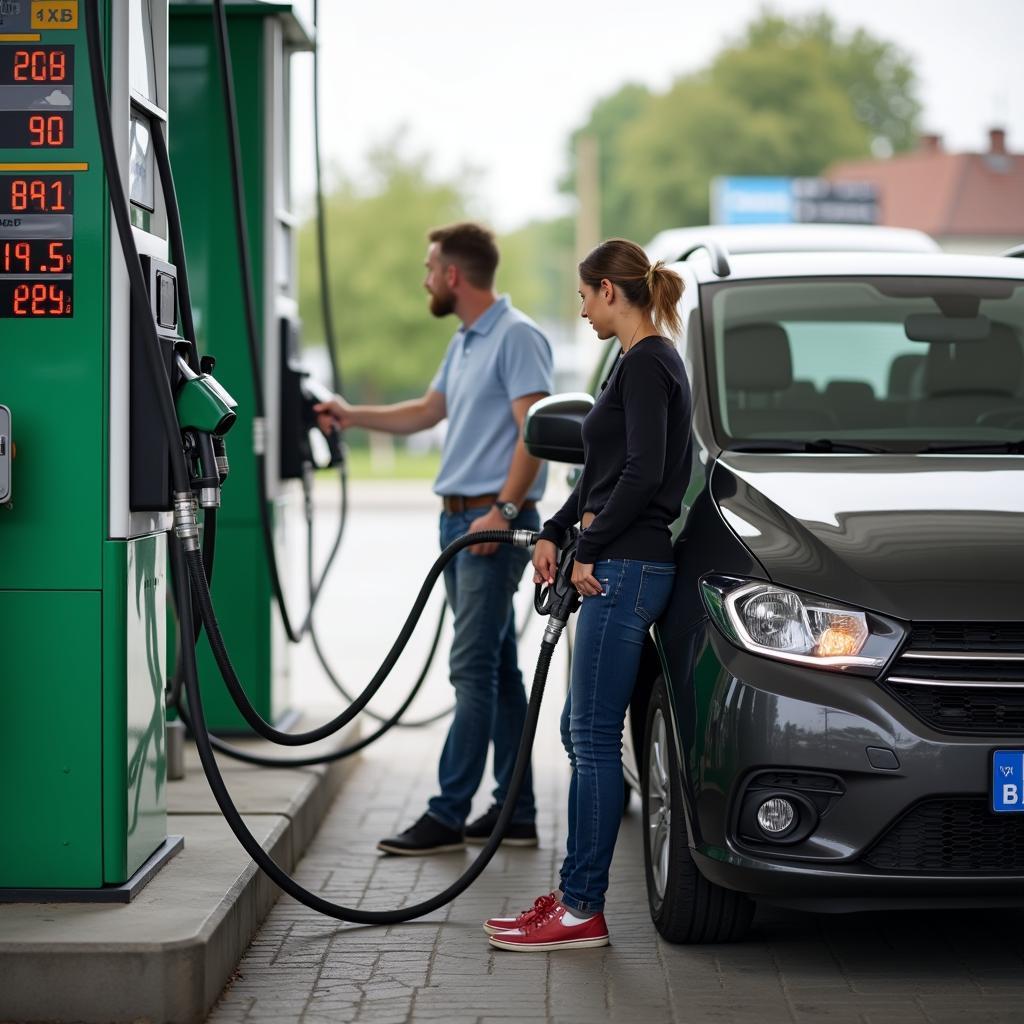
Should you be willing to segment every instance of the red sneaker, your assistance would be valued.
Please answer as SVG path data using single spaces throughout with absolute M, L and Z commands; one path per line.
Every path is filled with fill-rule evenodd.
M 484 930 L 489 936 L 504 931 L 513 930 L 523 927 L 531 921 L 537 914 L 545 912 L 558 903 L 558 895 L 556 891 L 551 893 L 538 897 L 531 908 L 523 911 L 517 917 L 496 917 L 487 919 L 483 925 Z
M 547 951 L 565 948 L 587 948 L 603 946 L 609 944 L 609 934 L 603 913 L 599 913 L 583 922 L 566 924 L 564 918 L 573 914 L 558 902 L 546 911 L 536 914 L 531 921 L 520 928 L 491 935 L 489 941 L 493 946 L 503 949 L 518 951 Z

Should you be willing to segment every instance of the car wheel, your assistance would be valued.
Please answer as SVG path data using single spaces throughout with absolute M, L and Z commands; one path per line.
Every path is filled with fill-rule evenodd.
M 746 896 L 711 883 L 698 870 L 691 856 L 683 807 L 678 754 L 675 747 L 666 688 L 663 680 L 659 679 L 653 690 L 648 708 L 643 756 L 642 809 L 646 879 L 650 913 L 658 932 L 669 942 L 693 944 L 737 941 L 744 935 L 752 920 L 756 904 Z

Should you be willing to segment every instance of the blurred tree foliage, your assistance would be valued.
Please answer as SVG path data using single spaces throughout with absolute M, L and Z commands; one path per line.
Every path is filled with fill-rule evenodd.
M 438 320 L 429 313 L 427 295 L 422 286 L 429 229 L 466 218 L 471 205 L 472 171 L 461 175 L 458 181 L 439 181 L 431 176 L 426 157 L 404 155 L 397 137 L 370 154 L 368 182 L 360 186 L 345 177 L 335 182 L 326 199 L 330 285 L 347 398 L 357 402 L 388 402 L 420 395 L 426 389 L 459 322 L 453 317 Z M 514 303 L 536 319 L 573 317 L 576 281 L 557 265 L 567 244 L 571 254 L 573 230 L 570 218 L 532 224 L 498 240 L 501 254 L 496 285 L 500 292 L 510 292 Z M 298 239 L 299 303 L 306 345 L 324 344 L 315 223 L 312 219 L 301 227 Z
M 336 182 L 326 199 L 331 294 L 347 398 L 360 402 L 382 402 L 422 394 L 435 371 L 456 324 L 451 320 L 437 320 L 429 314 L 427 296 L 422 286 L 428 230 L 463 217 L 467 198 L 458 185 L 431 179 L 425 158 L 403 156 L 395 139 L 369 155 L 369 183 L 359 186 L 345 177 Z M 312 219 L 302 226 L 298 240 L 299 303 L 305 343 L 320 344 L 325 340 L 320 303 L 320 278 L 317 260 L 315 223 Z
M 584 133 L 595 135 L 600 149 L 603 233 L 646 241 L 661 228 L 708 222 L 709 180 L 717 175 L 817 175 L 837 160 L 871 155 L 873 145 L 899 150 L 908 148 L 916 137 L 920 105 L 916 97 L 916 80 L 909 57 L 897 47 L 860 30 L 843 37 L 828 14 L 789 20 L 766 10 L 748 26 L 740 39 L 723 50 L 707 69 L 679 78 L 666 93 L 654 95 L 633 84 L 596 103 L 589 120 L 571 140 Z M 575 191 L 571 154 L 570 173 L 561 186 L 568 192 Z

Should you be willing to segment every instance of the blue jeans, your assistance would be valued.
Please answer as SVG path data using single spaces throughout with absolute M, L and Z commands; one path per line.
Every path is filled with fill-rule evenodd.
M 560 871 L 564 905 L 581 912 L 594 913 L 603 910 L 610 866 L 623 809 L 624 787 L 621 758 L 621 741 L 625 717 L 634 688 L 644 640 L 652 623 L 664 612 L 674 584 L 675 564 L 626 560 L 605 560 L 595 563 L 594 574 L 603 586 L 604 595 L 583 598 L 577 625 L 571 683 L 561 719 L 561 735 L 572 769 L 569 792 L 567 854 Z
M 504 544 L 491 556 L 473 555 L 470 548 L 459 553 L 443 572 L 447 596 L 454 618 L 454 634 L 450 655 L 450 679 L 455 691 L 455 711 L 439 764 L 440 795 L 433 797 L 428 803 L 429 814 L 452 829 L 462 830 L 483 775 L 490 742 L 494 742 L 495 804 L 504 804 L 526 715 L 527 700 L 518 663 L 513 598 L 530 556 L 529 550 Z M 440 537 L 442 548 L 467 532 L 472 521 L 490 511 L 486 507 L 440 517 Z M 515 824 L 533 823 L 535 812 L 531 772 L 528 768 L 512 819 Z M 535 531 L 540 527 L 537 509 L 524 510 L 509 528 Z

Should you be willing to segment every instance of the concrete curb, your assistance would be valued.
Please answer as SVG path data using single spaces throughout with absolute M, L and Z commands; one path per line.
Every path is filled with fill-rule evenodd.
M 13 904 L 0 907 L 0 1021 L 47 1022 L 190 1024 L 201 1021 L 220 994 L 280 891 L 260 872 L 237 843 L 214 803 L 193 751 L 189 751 L 187 780 L 169 784 L 168 832 L 185 836 L 185 846 L 130 904 Z M 262 769 L 222 760 L 222 770 L 247 824 L 278 864 L 291 873 L 344 783 L 350 760 L 302 770 Z M 359 735 L 356 722 L 331 743 L 303 749 L 325 750 L 352 742 Z M 245 748 L 265 753 L 269 745 L 245 742 Z

